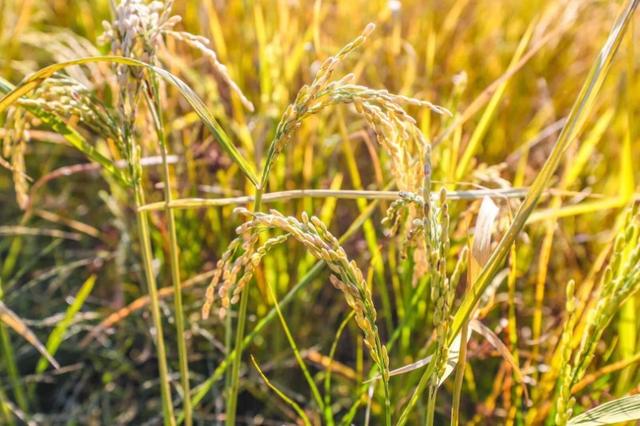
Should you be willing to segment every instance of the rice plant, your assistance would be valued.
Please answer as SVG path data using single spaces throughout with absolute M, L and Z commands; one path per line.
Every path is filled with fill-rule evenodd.
M 631 424 L 640 420 L 638 287 L 640 253 L 637 184 L 637 107 L 636 0 L 616 2 L 448 0 L 438 3 L 411 1 L 361 1 L 345 2 L 145 0 L 96 1 L 0 0 L 0 348 L 0 424 L 377 424 L 528 425 Z

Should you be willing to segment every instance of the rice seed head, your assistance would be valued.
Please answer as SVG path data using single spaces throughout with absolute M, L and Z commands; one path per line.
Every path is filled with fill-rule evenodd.
M 170 30 L 182 19 L 178 16 L 170 16 L 173 1 L 157 1 L 147 2 L 143 0 L 123 0 L 116 6 L 114 20 L 111 22 L 103 21 L 104 34 L 97 40 L 102 44 L 111 44 L 112 53 L 122 56 L 136 58 L 148 63 L 154 63 L 156 51 L 162 42 L 162 34 Z M 142 70 L 131 69 L 130 72 L 138 73 Z M 127 67 L 122 69 L 130 69 Z
M 556 412 L 555 421 L 557 425 L 564 426 L 572 416 L 575 400 L 571 395 L 571 374 L 572 370 L 571 361 L 572 346 L 571 348 L 572 335 L 576 320 L 575 315 L 576 304 L 575 297 L 575 283 L 572 279 L 567 285 L 566 292 L 566 303 L 565 307 L 566 317 L 560 341 L 559 348 L 562 360 L 558 381 L 558 396 L 556 402 Z
M 275 136 L 271 143 L 263 176 L 263 184 L 274 161 L 292 139 L 293 134 L 306 118 L 330 106 L 341 104 L 353 105 L 355 111 L 365 119 L 366 124 L 374 130 L 378 142 L 391 158 L 391 171 L 400 190 L 416 193 L 420 192 L 425 168 L 423 162 L 427 143 L 421 131 L 417 127 L 414 119 L 404 110 L 403 105 L 412 105 L 431 108 L 436 114 L 449 113 L 445 109 L 429 102 L 390 93 L 385 90 L 377 90 L 352 83 L 353 77 L 350 73 L 342 78 L 333 79 L 333 75 L 340 62 L 364 43 L 376 26 L 370 24 L 364 30 L 361 35 L 345 46 L 335 55 L 326 59 L 321 65 L 312 82 L 302 87 L 292 104 L 287 107 L 276 128 Z
M 25 157 L 29 135 L 28 131 L 29 125 L 26 114 L 22 108 L 11 108 L 8 113 L 5 125 L 6 132 L 3 138 L 2 154 L 7 160 L 2 159 L 2 164 L 11 171 L 14 183 L 14 189 L 18 206 L 23 210 L 27 208 L 29 204 L 29 186 L 28 177 L 26 173 Z
M 619 307 L 632 295 L 640 289 L 640 246 L 638 238 L 638 227 L 640 223 L 640 217 L 637 211 L 637 205 L 633 205 L 627 210 L 625 226 L 616 236 L 611 260 L 600 280 L 598 300 L 594 307 L 587 312 L 587 320 L 580 344 L 573 358 L 570 386 L 577 383 L 584 375 L 595 354 L 596 346 L 605 329 L 617 312 Z
M 108 108 L 97 99 L 89 88 L 69 76 L 57 74 L 42 82 L 29 98 L 22 98 L 17 102 L 24 107 L 31 106 L 53 114 L 63 119 L 67 120 L 73 117 L 77 117 L 79 121 L 100 135 L 111 138 L 116 141 L 120 140 L 119 130 L 116 119 Z
M 222 79 L 238 96 L 242 104 L 250 111 L 254 111 L 254 106 L 243 93 L 236 82 L 232 80 L 226 66 L 220 62 L 208 39 L 185 31 L 177 31 L 173 29 L 181 20 L 181 16 L 171 15 L 173 1 L 153 1 L 149 3 L 142 0 L 123 0 L 116 8 L 113 22 L 103 22 L 104 32 L 98 41 L 103 44 L 111 44 L 112 53 L 123 56 L 135 58 L 147 63 L 155 64 L 157 50 L 163 46 L 163 36 L 171 37 L 197 50 L 209 59 L 214 69 Z M 142 75 L 143 70 L 120 65 L 117 72 L 120 85 L 131 84 L 128 78 L 130 74 L 139 79 Z
M 429 212 L 429 217 L 437 217 L 437 223 L 429 222 L 430 227 L 428 233 L 425 225 L 424 240 L 424 251 L 427 255 L 425 268 L 429 274 L 430 280 L 431 299 L 433 306 L 432 322 L 434 330 L 434 337 L 435 349 L 433 357 L 435 368 L 434 373 L 430 379 L 431 386 L 435 387 L 439 386 L 441 378 L 445 372 L 449 351 L 448 341 L 452 323 L 451 319 L 452 309 L 455 297 L 455 290 L 463 271 L 467 267 L 468 255 L 468 249 L 466 245 L 461 251 L 454 269 L 450 275 L 447 274 L 447 261 L 450 247 L 449 232 L 449 215 L 446 191 L 444 187 L 440 192 L 439 199 L 439 207 L 434 211 Z
M 384 371 L 388 370 L 388 361 L 383 354 L 376 323 L 377 315 L 372 295 L 362 272 L 356 263 L 348 258 L 346 253 L 337 240 L 320 219 L 303 214 L 299 220 L 294 217 L 286 217 L 274 209 L 267 213 L 251 212 L 245 208 L 237 208 L 234 212 L 247 217 L 247 221 L 237 228 L 239 236 L 230 246 L 218 262 L 203 308 L 203 317 L 207 317 L 214 301 L 214 294 L 218 295 L 222 308 L 220 312 L 223 316 L 230 306 L 238 301 L 239 296 L 253 276 L 255 269 L 266 254 L 274 247 L 292 238 L 304 245 L 307 250 L 317 258 L 325 261 L 331 272 L 330 280 L 334 287 L 341 291 L 349 307 L 353 310 L 356 323 L 361 330 L 372 358 Z M 280 231 L 284 234 L 267 239 L 263 244 L 259 243 L 258 233 L 266 231 Z M 239 247 L 243 252 L 232 261 L 233 254 Z

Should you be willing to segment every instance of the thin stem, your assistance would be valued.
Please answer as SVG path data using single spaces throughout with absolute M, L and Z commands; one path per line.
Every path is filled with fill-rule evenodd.
M 437 394 L 437 386 L 431 385 L 429 388 L 428 395 L 426 425 L 429 426 L 433 426 L 434 422 L 435 406 Z
M 8 374 L 10 383 L 13 389 L 14 396 L 19 408 L 26 413 L 28 412 L 28 402 L 20 376 L 18 371 L 13 349 L 8 331 L 4 323 L 0 321 L 0 345 Z M 2 277 L 0 277 L 0 300 L 4 299 L 3 281 Z
M 260 194 L 260 203 L 273 202 L 304 198 L 334 198 L 345 199 L 394 200 L 400 198 L 400 191 L 350 190 L 299 189 Z M 238 204 L 246 204 L 257 201 L 257 196 L 246 196 L 219 198 L 189 198 L 172 200 L 169 204 L 170 209 L 187 209 L 201 207 L 211 207 Z M 500 198 L 524 198 L 527 194 L 528 188 L 509 188 L 507 189 L 490 189 L 459 191 L 448 191 L 446 195 L 448 200 L 473 200 L 480 199 L 486 196 Z M 141 211 L 149 211 L 162 210 L 167 207 L 167 202 L 153 202 L 140 207 Z M 432 192 L 430 196 L 434 199 L 439 199 L 439 192 Z M 575 196 L 576 192 L 567 191 L 566 195 Z
M 0 412 L 6 425 L 10 426 L 14 426 L 15 422 L 13 418 L 13 414 L 11 413 L 11 409 L 9 406 L 8 400 L 4 391 L 0 386 Z
M 243 344 L 247 313 L 248 307 L 249 289 L 247 289 L 241 293 L 238 311 L 238 322 L 236 326 L 235 347 L 234 351 L 235 355 L 232 362 L 230 385 L 229 393 L 227 398 L 226 415 L 226 426 L 235 426 L 235 421 L 237 406 L 237 400 L 239 388 L 239 372 L 242 359 Z M 262 196 L 263 188 L 256 188 L 254 211 L 259 211 L 261 207 Z
M 273 301 L 276 312 L 279 318 L 284 332 L 298 364 L 301 369 L 306 380 L 310 388 L 312 394 L 320 411 L 324 412 L 325 418 L 326 425 L 333 425 L 333 419 L 331 415 L 327 415 L 325 408 L 324 402 L 318 388 L 313 379 L 299 351 L 298 347 L 280 308 L 278 300 L 274 290 L 271 284 L 267 281 L 267 287 L 269 294 Z
M 326 374 L 324 380 L 324 400 L 325 418 L 327 419 L 331 418 L 333 421 L 333 414 L 331 408 L 331 387 L 332 365 L 340 338 L 345 328 L 354 316 L 355 314 L 352 310 L 340 324 L 337 331 L 328 355 L 329 361 L 326 368 Z
M 148 217 L 146 212 L 137 211 L 136 214 L 139 236 L 139 241 L 142 252 L 143 264 L 150 300 L 150 304 L 155 331 L 155 338 L 157 350 L 158 364 L 160 379 L 160 383 L 163 406 L 164 422 L 170 426 L 175 426 L 175 421 L 172 404 L 169 378 L 164 341 L 161 316 L 160 314 L 158 292 L 152 265 L 152 253 L 150 241 L 149 230 Z M 137 207 L 145 203 L 143 190 L 139 181 L 135 181 L 134 185 L 135 197 Z
M 237 406 L 237 400 L 239 388 L 239 373 L 242 356 L 243 347 L 242 343 L 244 336 L 248 304 L 248 288 L 241 295 L 238 311 L 238 322 L 236 326 L 235 347 L 234 351 L 236 355 L 233 359 L 231 369 L 230 384 L 229 393 L 227 397 L 226 416 L 226 426 L 235 426 L 235 421 Z
M 451 426 L 458 426 L 459 422 L 460 414 L 459 415 L 460 410 L 461 392 L 464 379 L 464 373 L 466 365 L 467 344 L 466 344 L 468 336 L 468 322 L 463 325 L 461 332 L 461 339 L 458 366 L 457 364 L 454 387 L 451 416 Z
M 172 284 L 174 289 L 174 311 L 179 363 L 183 402 L 184 422 L 186 426 L 192 426 L 192 409 L 190 393 L 188 355 L 184 330 L 185 325 L 178 252 L 178 245 L 174 210 L 168 206 L 172 199 L 169 165 L 167 159 L 167 142 L 162 117 L 160 113 L 160 101 L 157 78 L 152 77 L 150 87 L 152 91 L 152 96 L 145 92 L 147 101 L 154 123 L 160 147 L 163 167 L 165 206 L 165 214 L 167 218 L 170 242 L 169 249 L 169 260 Z
M 458 426 L 459 422 L 459 416 L 462 387 L 464 379 L 464 374 L 466 365 L 467 347 L 469 328 L 469 324 L 467 320 L 462 326 L 460 333 L 460 342 L 459 359 L 456 368 L 452 401 L 451 422 L 451 426 Z M 467 269 L 467 287 L 464 291 L 468 291 L 469 283 L 476 279 L 477 269 L 474 265 L 472 258 L 473 249 L 468 252 L 468 263 L 469 267 Z
M 251 360 L 255 368 L 267 386 L 271 389 L 290 406 L 294 409 L 294 410 L 299 416 L 305 426 L 311 426 L 311 423 L 308 417 L 302 408 L 293 400 L 285 394 L 274 385 L 270 381 L 262 371 L 259 367 L 253 356 L 251 356 Z
M 9 334 L 5 325 L 6 324 L 0 322 L 0 345 L 2 346 L 2 350 L 7 371 L 9 377 L 9 381 L 13 389 L 14 396 L 19 408 L 24 412 L 28 412 L 28 404 L 26 396 L 15 359 L 14 353 Z
M 389 373 L 388 368 L 384 364 L 383 359 L 379 367 L 380 371 L 381 369 L 384 398 L 384 404 L 385 426 L 391 426 L 391 405 L 390 400 L 389 377 Z M 382 343 L 378 334 L 376 334 L 376 342 L 378 357 L 383 357 Z

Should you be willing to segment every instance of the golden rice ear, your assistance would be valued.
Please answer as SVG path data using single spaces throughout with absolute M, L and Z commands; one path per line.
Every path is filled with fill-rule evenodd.
M 0 157 L 0 165 L 10 170 L 12 174 L 17 203 L 21 209 L 25 210 L 29 204 L 29 178 L 26 173 L 25 159 L 26 147 L 28 139 L 26 115 L 22 109 L 18 108 L 11 108 L 7 116 L 7 124 L 5 134 L 3 140 L 3 153 L 10 161 L 6 161 Z
M 14 145 L 11 159 L 14 183 L 14 187 L 16 195 L 16 199 L 19 206 L 22 210 L 25 210 L 29 204 L 30 197 L 28 196 L 29 187 L 25 171 L 25 165 L 24 156 L 26 149 L 26 142 L 22 138 Z

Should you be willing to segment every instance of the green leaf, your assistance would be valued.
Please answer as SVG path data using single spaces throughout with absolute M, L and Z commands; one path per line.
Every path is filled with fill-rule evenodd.
M 101 62 L 115 63 L 145 68 L 155 73 L 167 82 L 177 88 L 187 102 L 191 105 L 202 121 L 209 129 L 254 185 L 258 186 L 258 179 L 252 166 L 240 153 L 204 103 L 188 85 L 167 70 L 134 59 L 115 56 L 99 56 L 82 58 L 70 61 L 58 63 L 43 68 L 27 77 L 17 86 L 0 100 L 0 113 L 20 98 L 34 89 L 54 73 L 70 66 Z
M 569 420 L 568 425 L 573 426 L 579 425 L 584 426 L 591 426 L 604 425 L 631 421 L 640 419 L 640 394 L 628 396 L 602 404 L 579 415 Z
M 46 344 L 46 348 L 49 353 L 54 356 L 63 340 L 65 334 L 72 322 L 75 316 L 82 307 L 86 299 L 90 294 L 96 279 L 96 275 L 92 275 L 85 281 L 67 310 L 64 317 L 56 326 L 49 336 Z M 48 359 L 43 357 L 39 361 L 36 369 L 36 373 L 42 373 L 46 368 L 48 364 Z

